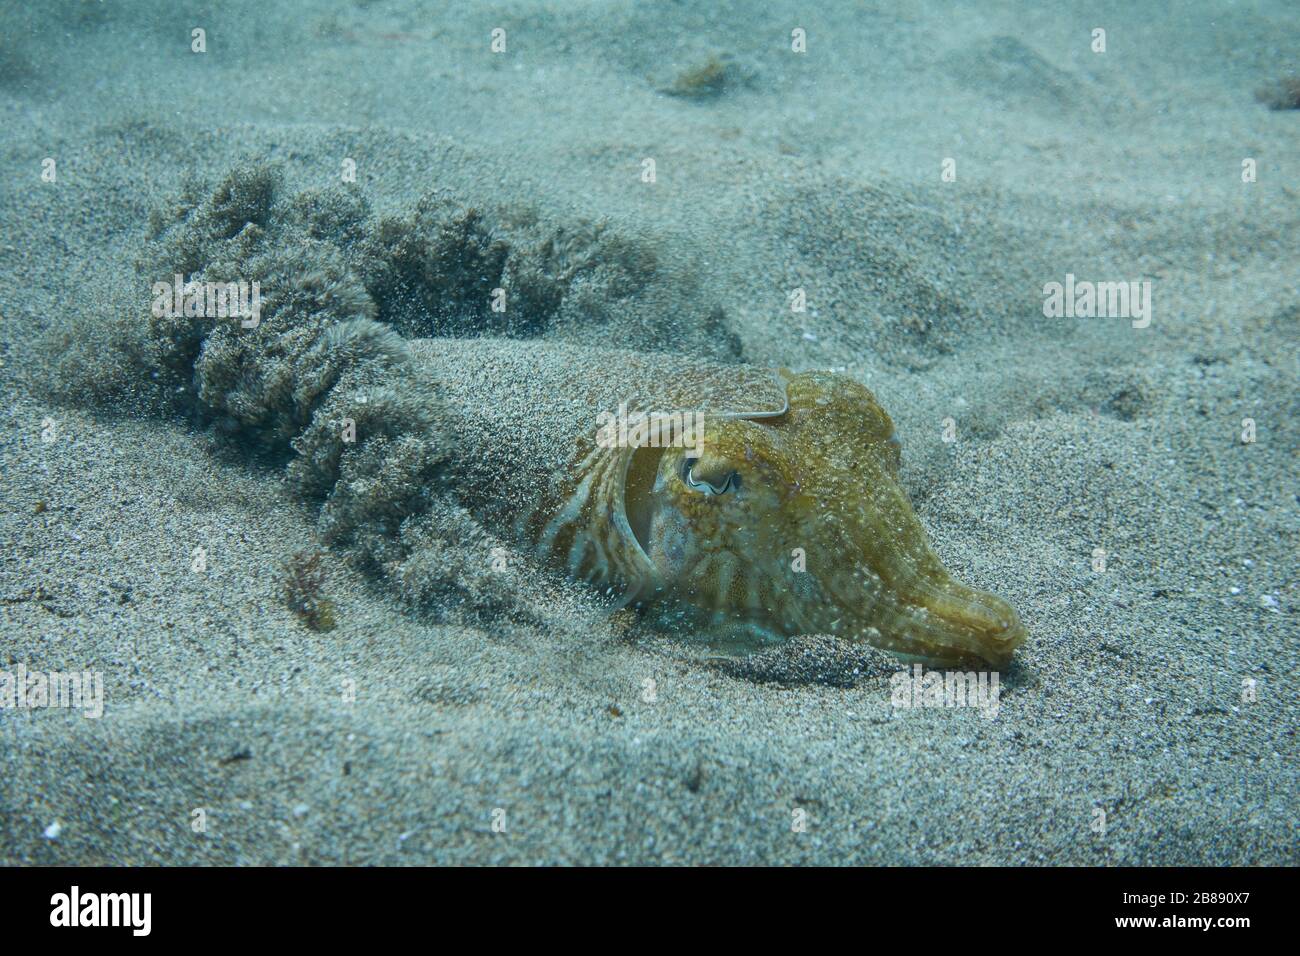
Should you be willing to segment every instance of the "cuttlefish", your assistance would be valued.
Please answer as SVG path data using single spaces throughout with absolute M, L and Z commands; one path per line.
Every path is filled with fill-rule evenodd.
M 574 577 L 731 649 L 757 648 L 802 634 L 826 634 L 871 645 L 931 666 L 1004 666 L 1028 634 L 1014 609 L 1001 598 L 958 581 L 939 560 L 899 481 L 900 445 L 890 418 L 867 387 L 845 376 L 823 371 L 793 373 L 658 354 L 490 339 L 412 341 L 412 352 L 437 381 L 453 412 L 460 450 L 456 486 L 490 526 Z

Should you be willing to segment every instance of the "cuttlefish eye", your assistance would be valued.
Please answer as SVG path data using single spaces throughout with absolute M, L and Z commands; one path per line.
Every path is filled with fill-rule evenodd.
M 685 458 L 683 462 L 681 475 L 682 481 L 688 488 L 701 493 L 715 495 L 721 495 L 738 489 L 740 485 L 740 474 L 734 470 L 723 476 L 720 482 L 695 476 L 695 468 L 699 462 L 699 458 Z

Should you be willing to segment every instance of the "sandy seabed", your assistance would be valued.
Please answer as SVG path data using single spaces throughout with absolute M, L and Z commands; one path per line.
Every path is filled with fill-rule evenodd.
M 456 13 L 407 1 L 203 4 L 163 0 L 93 5 L 58 1 L 0 14 L 0 670 L 100 674 L 103 716 L 68 708 L 0 708 L 0 861 L 7 864 L 844 863 L 936 864 L 1293 864 L 1297 863 L 1297 366 L 1300 314 L 1300 110 L 1277 108 L 1300 60 L 1300 12 L 1291 2 L 1183 3 L 1168 11 L 1104 4 L 987 3 L 977 11 L 922 3 L 484 3 Z M 299 249 L 364 271 L 371 251 L 418 264 L 450 220 L 516 283 L 574 266 L 559 284 L 519 284 L 539 296 L 524 325 L 494 330 L 491 316 L 438 313 L 458 288 L 440 272 L 405 286 L 380 269 L 363 286 L 400 334 L 510 334 L 552 350 L 613 346 L 791 369 L 831 368 L 869 385 L 893 417 L 903 444 L 902 481 L 945 564 L 1018 608 L 1031 636 L 1001 680 L 998 712 L 892 707 L 893 657 L 813 637 L 749 659 L 715 661 L 685 634 L 665 635 L 511 550 L 509 575 L 486 576 L 501 529 L 441 513 L 397 579 L 374 573 L 383 536 L 330 538 L 348 503 L 322 513 L 275 452 L 184 400 L 146 353 L 152 263 L 191 252 L 174 223 L 237 168 L 278 171 L 266 247 L 290 270 Z M 1150 283 L 1150 320 L 1044 316 L 1044 285 L 1068 280 Z M 284 598 L 285 563 L 318 549 L 334 627 L 313 630 Z M 330 203 L 351 160 L 365 221 Z

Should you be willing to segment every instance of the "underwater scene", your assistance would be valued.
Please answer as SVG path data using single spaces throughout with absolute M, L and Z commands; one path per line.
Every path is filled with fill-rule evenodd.
M 1288 0 L 1159 3 L 895 0 L 489 0 L 455 4 L 405 0 L 6 0 L 0 6 L 0 858 L 3 866 L 486 865 L 1292 866 L 1300 861 L 1297 731 L 1300 611 L 1300 6 Z

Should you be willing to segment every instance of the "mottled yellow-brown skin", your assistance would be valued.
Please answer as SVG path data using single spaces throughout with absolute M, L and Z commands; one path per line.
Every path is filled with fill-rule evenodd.
M 890 419 L 867 388 L 832 373 L 784 374 L 790 407 L 778 418 L 708 420 L 701 453 L 679 448 L 638 450 L 631 466 L 626 504 L 630 522 L 655 574 L 654 594 L 698 608 L 708 623 L 750 633 L 754 639 L 824 632 L 863 642 L 936 666 L 1004 666 L 1027 635 L 1015 611 L 1002 599 L 954 580 L 935 554 L 898 481 L 899 448 Z M 638 469 L 654 466 L 654 481 L 638 478 Z

